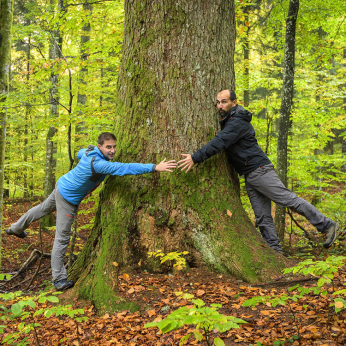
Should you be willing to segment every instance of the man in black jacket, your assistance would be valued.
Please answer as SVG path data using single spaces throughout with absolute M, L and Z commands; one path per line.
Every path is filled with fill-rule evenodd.
M 189 171 L 194 164 L 200 163 L 225 149 L 231 163 L 239 175 L 245 175 L 245 182 L 248 195 L 255 214 L 257 224 L 265 241 L 277 252 L 282 253 L 281 247 L 271 213 L 271 201 L 288 208 L 306 217 L 309 222 L 315 226 L 317 230 L 325 235 L 324 248 L 330 248 L 334 242 L 339 225 L 326 217 L 313 206 L 285 187 L 275 172 L 273 164 L 259 146 L 256 139 L 254 129 L 251 124 L 252 114 L 237 103 L 235 91 L 223 90 L 217 96 L 217 105 L 221 118 L 221 131 L 207 144 L 193 154 L 181 154 L 186 158 L 178 162 L 182 170 Z

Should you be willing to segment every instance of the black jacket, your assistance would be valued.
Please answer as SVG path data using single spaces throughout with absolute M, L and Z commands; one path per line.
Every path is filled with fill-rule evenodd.
M 271 163 L 271 162 L 259 146 L 255 137 L 255 132 L 253 127 L 251 124 L 252 114 L 239 105 L 235 105 L 221 122 L 220 120 L 221 128 L 222 130 L 207 144 L 193 154 L 192 159 L 195 164 L 202 162 L 214 155 L 225 149 L 231 163 L 239 175 L 247 174 L 260 167 Z

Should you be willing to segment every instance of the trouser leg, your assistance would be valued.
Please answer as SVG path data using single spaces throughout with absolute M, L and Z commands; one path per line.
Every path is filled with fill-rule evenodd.
M 43 217 L 44 216 L 53 212 L 56 210 L 55 195 L 55 189 L 49 196 L 47 199 L 40 204 L 32 208 L 20 217 L 18 221 L 10 226 L 10 230 L 14 233 L 19 235 L 23 233 L 23 231 L 29 227 L 31 223 Z
M 259 228 L 263 238 L 267 243 L 270 247 L 279 252 L 282 253 L 280 242 L 276 232 L 275 225 L 271 213 L 271 200 L 262 194 L 251 187 L 251 185 L 246 182 L 246 187 L 247 191 L 252 207 L 254 211 L 257 225 Z
M 333 222 L 319 211 L 319 210 L 303 199 L 299 197 L 294 193 L 285 187 L 277 175 L 272 165 L 268 165 L 261 168 L 259 168 L 252 172 L 247 176 L 247 181 L 250 186 L 258 192 L 261 193 L 268 198 L 283 207 L 288 207 L 299 214 L 304 216 L 319 232 L 323 232 L 332 225 Z
M 64 199 L 60 194 L 56 187 L 55 195 L 57 215 L 56 216 L 56 230 L 54 242 L 51 257 L 51 261 L 53 281 L 55 283 L 61 280 L 67 279 L 67 273 L 63 262 L 65 253 L 69 243 L 70 239 L 71 231 L 71 227 L 73 223 L 77 210 L 77 206 L 71 204 Z

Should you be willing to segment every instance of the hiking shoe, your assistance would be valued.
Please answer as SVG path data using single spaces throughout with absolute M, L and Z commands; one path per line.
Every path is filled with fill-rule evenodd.
M 334 223 L 324 232 L 325 236 L 325 241 L 323 245 L 326 249 L 330 248 L 336 239 L 337 235 L 337 232 L 339 228 L 339 224 L 338 223 Z
M 22 231 L 24 232 L 20 234 L 19 235 L 15 233 L 9 228 L 4 230 L 6 231 L 5 232 L 9 235 L 13 235 L 17 237 L 22 239 L 27 237 L 27 235 L 28 235 L 26 231 Z
M 57 291 L 63 291 L 67 289 L 72 288 L 74 286 L 74 282 L 73 281 L 69 281 L 65 279 L 59 281 L 55 283 L 54 282 L 54 286 Z

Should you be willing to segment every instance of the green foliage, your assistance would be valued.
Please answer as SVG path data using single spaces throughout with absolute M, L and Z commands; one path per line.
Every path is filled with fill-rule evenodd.
M 232 316 L 227 316 L 220 314 L 217 310 L 223 306 L 219 304 L 211 304 L 210 307 L 205 306 L 204 300 L 198 299 L 190 299 L 194 296 L 190 294 L 184 294 L 182 298 L 191 300 L 194 306 L 184 306 L 179 308 L 173 312 L 164 319 L 158 322 L 152 322 L 148 323 L 144 326 L 145 328 L 156 327 L 160 329 L 163 334 L 177 329 L 185 325 L 195 325 L 196 328 L 193 334 L 195 338 L 199 341 L 206 340 L 208 345 L 210 345 L 210 334 L 213 330 L 217 330 L 222 333 L 233 328 L 239 328 L 239 323 L 246 323 L 245 321 Z M 179 345 L 185 344 L 192 335 L 191 333 L 190 333 L 181 338 Z M 223 341 L 219 338 L 214 338 L 214 345 L 224 345 Z
M 36 296 L 22 296 L 22 291 L 17 291 L 4 294 L 0 294 L 1 301 L 18 300 L 9 308 L 4 304 L 0 302 L 0 320 L 6 322 L 20 319 L 22 322 L 18 324 L 18 332 L 10 333 L 4 338 L 2 342 L 8 344 L 25 345 L 29 344 L 27 336 L 21 340 L 17 340 L 27 334 L 41 326 L 39 323 L 35 322 L 35 318 L 40 315 L 49 318 L 53 315 L 60 316 L 67 316 L 77 323 L 80 322 L 85 321 L 89 318 L 80 315 L 84 314 L 84 309 L 72 309 L 72 305 L 61 305 L 37 309 L 39 305 L 49 302 L 58 304 L 59 300 L 56 295 L 61 293 L 55 292 L 51 295 L 47 295 L 51 292 L 43 292 Z M 0 325 L 0 334 L 3 334 L 8 326 Z
M 284 274 L 293 273 L 293 274 L 298 273 L 305 275 L 320 276 L 316 286 L 310 287 L 309 288 L 301 287 L 298 284 L 288 289 L 289 292 L 297 291 L 299 293 L 292 295 L 282 294 L 273 297 L 269 296 L 255 296 L 247 300 L 242 304 L 244 307 L 249 306 L 253 307 L 259 304 L 269 303 L 274 307 L 279 304 L 285 306 L 287 301 L 292 301 L 296 302 L 301 298 L 310 294 L 327 296 L 327 290 L 323 287 L 327 284 L 333 283 L 335 276 L 340 268 L 344 266 L 346 258 L 345 256 L 330 256 L 324 261 L 314 261 L 310 259 L 299 263 L 294 267 L 284 269 Z M 330 304 L 334 307 L 336 313 L 346 308 L 346 301 L 341 297 L 333 298 L 333 303 Z M 346 295 L 346 288 L 333 293 L 334 296 L 342 295 L 344 298 Z
M 306 275 L 320 276 L 320 279 L 318 281 L 318 287 L 322 287 L 325 283 L 331 283 L 335 275 L 338 271 L 344 264 L 346 257 L 344 256 L 330 256 L 324 261 L 313 261 L 312 259 L 308 259 L 305 261 L 298 263 L 298 265 L 294 267 L 284 269 L 284 274 L 291 273 L 295 274 L 296 273 L 300 273 Z
M 158 257 L 160 258 L 160 262 L 161 264 L 166 262 L 167 261 L 174 261 L 176 262 L 172 266 L 178 270 L 183 270 L 186 266 L 186 261 L 184 257 L 182 257 L 182 255 L 186 255 L 190 252 L 186 251 L 180 252 L 171 252 L 167 254 L 165 254 L 160 250 L 159 250 L 155 252 L 148 252 L 148 257 Z

